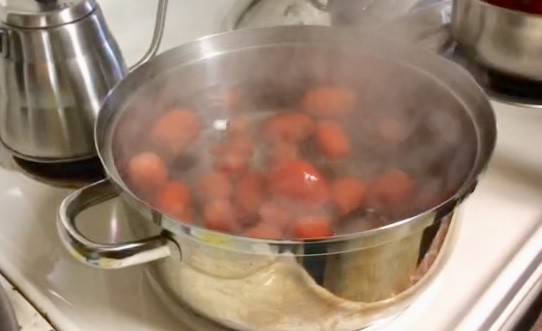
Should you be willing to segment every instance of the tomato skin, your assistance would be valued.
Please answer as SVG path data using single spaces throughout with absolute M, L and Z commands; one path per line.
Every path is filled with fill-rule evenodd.
M 333 201 L 338 208 L 341 215 L 345 215 L 361 207 L 365 202 L 367 191 L 366 185 L 359 179 L 352 177 L 345 177 L 336 180 L 333 184 Z
M 171 216 L 184 223 L 193 223 L 193 216 L 190 209 L 191 201 L 191 195 L 189 187 L 180 181 L 171 181 L 165 185 L 156 197 L 156 207 L 164 213 Z
M 268 223 L 261 223 L 244 232 L 244 236 L 251 238 L 258 239 L 275 240 L 279 240 L 284 239 L 284 234 L 283 230 L 279 227 Z
M 403 142 L 407 139 L 410 132 L 405 126 L 405 124 L 398 120 L 393 118 L 386 118 L 379 121 L 377 125 L 377 131 L 378 135 L 386 144 L 395 145 L 401 144 Z
M 214 171 L 202 177 L 200 181 L 200 187 L 202 191 L 206 198 L 211 199 L 227 199 L 232 196 L 233 190 L 233 185 L 230 180 L 225 174 L 218 172 Z
M 195 113 L 186 109 L 181 109 L 168 112 L 159 119 L 152 128 L 150 135 L 151 140 L 155 145 L 166 153 L 174 155 L 184 151 L 199 135 L 202 129 L 201 121 Z
M 356 102 L 356 94 L 349 90 L 332 86 L 324 86 L 308 90 L 302 100 L 302 109 L 309 114 L 321 117 L 336 117 L 344 115 L 351 110 Z
M 239 230 L 239 226 L 236 220 L 236 211 L 232 203 L 227 200 L 218 199 L 210 201 L 205 204 L 203 213 L 204 219 L 204 223 L 205 227 L 212 230 L 233 233 L 237 232 Z
M 304 216 L 294 221 L 291 228 L 292 236 L 296 239 L 319 239 L 331 237 L 334 233 L 330 220 L 324 217 L 314 216 Z
M 234 199 L 239 210 L 243 213 L 251 215 L 256 215 L 258 212 L 265 199 L 266 181 L 264 176 L 254 171 L 249 171 L 241 177 L 235 191 L 235 197 Z
M 341 159 L 346 157 L 351 153 L 351 148 L 349 138 L 338 123 L 331 121 L 322 121 L 317 126 L 316 141 L 321 152 L 326 156 L 333 159 Z
M 367 191 L 367 205 L 385 215 L 396 217 L 400 215 L 406 210 L 411 207 L 410 204 L 414 198 L 416 191 L 416 183 L 412 177 L 399 169 L 391 169 L 374 179 L 370 184 Z
M 316 203 L 324 203 L 330 200 L 330 189 L 326 180 L 316 167 L 307 162 L 300 160 L 293 160 L 284 163 L 271 170 L 270 178 L 270 188 L 273 193 L 287 197 L 304 200 Z
M 289 112 L 287 113 L 281 113 L 273 116 L 266 120 L 262 128 L 264 137 L 267 141 L 276 142 L 284 141 L 294 143 L 298 143 L 310 137 L 314 132 L 315 127 L 313 119 L 306 114 L 298 112 Z
M 168 169 L 166 164 L 161 157 L 154 153 L 150 152 L 144 152 L 134 156 L 129 160 L 127 165 L 129 182 L 135 187 L 137 191 L 145 193 L 151 193 L 159 189 L 167 182 L 168 176 Z

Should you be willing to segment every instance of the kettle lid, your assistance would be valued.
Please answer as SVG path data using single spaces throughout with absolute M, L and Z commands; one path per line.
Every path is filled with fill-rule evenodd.
M 4 24 L 22 28 L 44 28 L 57 26 L 73 22 L 91 13 L 96 8 L 96 0 L 0 0 L 0 21 Z

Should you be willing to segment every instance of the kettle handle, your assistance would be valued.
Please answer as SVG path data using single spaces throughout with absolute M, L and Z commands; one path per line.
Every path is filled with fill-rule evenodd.
M 164 30 L 167 11 L 168 4 L 168 0 L 158 0 L 158 6 L 156 16 L 155 26 L 153 36 L 149 47 L 143 57 L 130 67 L 129 70 L 131 71 L 135 69 L 146 62 L 154 56 L 155 56 L 159 48 L 163 35 Z

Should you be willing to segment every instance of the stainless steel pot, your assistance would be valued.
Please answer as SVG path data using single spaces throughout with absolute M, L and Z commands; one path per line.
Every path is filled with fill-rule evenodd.
M 110 178 L 72 193 L 64 200 L 59 211 L 58 227 L 61 239 L 72 255 L 83 263 L 100 268 L 113 269 L 149 262 L 156 280 L 166 292 L 198 313 L 223 325 L 240 330 L 355 330 L 396 315 L 422 292 L 446 261 L 453 247 L 460 219 L 455 209 L 473 190 L 492 153 L 496 137 L 495 118 L 488 100 L 470 76 L 456 65 L 434 55 L 386 42 L 382 38 L 365 36 L 347 29 L 316 27 L 276 27 L 238 31 L 204 38 L 164 53 L 130 74 L 108 96 L 99 114 L 95 130 L 97 150 Z M 438 97 L 438 107 L 452 106 L 472 129 L 474 155 L 470 169 L 460 188 L 447 200 L 435 207 L 413 217 L 373 230 L 316 241 L 265 241 L 224 234 L 181 223 L 153 209 L 129 190 L 115 164 L 114 139 L 119 120 L 134 110 L 130 103 L 140 101 L 157 109 L 157 103 L 178 95 L 180 85 L 184 94 L 221 83 L 277 78 L 289 88 L 299 83 L 294 78 L 303 77 L 304 69 L 313 74 L 322 74 L 330 63 L 318 55 L 343 53 L 352 55 L 343 70 L 334 71 L 339 77 L 354 72 L 352 68 L 363 68 L 368 82 L 377 83 L 377 88 L 404 88 L 419 84 L 421 97 Z M 148 220 L 149 226 L 158 224 L 160 231 L 142 229 L 139 233 L 147 239 L 118 245 L 95 243 L 76 229 L 76 215 L 85 209 L 117 195 L 137 214 Z M 284 71 L 285 61 L 293 66 Z M 213 117 L 207 109 L 202 115 Z
M 7 331 L 16 331 L 20 329 L 12 306 L 10 302 L 7 294 L 0 285 L 0 330 Z
M 480 0 L 454 0 L 451 28 L 454 36 L 458 42 L 466 51 L 467 55 L 483 65 L 500 72 L 526 79 L 542 81 L 542 15 L 536 15 L 508 9 L 490 4 Z

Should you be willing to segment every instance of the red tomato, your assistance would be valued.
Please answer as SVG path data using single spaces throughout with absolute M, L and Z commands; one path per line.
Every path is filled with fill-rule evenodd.
M 276 142 L 271 148 L 271 163 L 273 166 L 277 166 L 285 162 L 297 159 L 299 158 L 299 150 L 297 146 L 293 143 L 287 142 Z
M 192 223 L 193 219 L 190 211 L 191 199 L 191 194 L 189 188 L 182 181 L 171 181 L 165 185 L 156 198 L 156 204 L 157 208 L 166 214 L 176 218 L 180 221 L 187 223 Z
M 168 178 L 168 170 L 164 161 L 157 154 L 150 152 L 145 152 L 136 155 L 131 158 L 128 163 L 128 175 L 129 181 L 139 192 L 154 192 L 165 184 Z
M 230 201 L 226 200 L 217 199 L 209 202 L 204 206 L 203 214 L 204 218 L 204 224 L 206 228 L 213 230 L 232 233 L 238 231 L 239 227 L 236 221 L 237 214 L 234 207 Z
M 302 105 L 304 111 L 310 114 L 323 117 L 333 117 L 342 115 L 352 109 L 356 101 L 356 94 L 352 91 L 337 87 L 329 86 L 322 86 L 324 87 L 315 88 L 308 91 L 303 98 Z
M 325 238 L 330 237 L 334 235 L 334 232 L 330 220 L 324 217 L 309 216 L 305 216 L 296 220 L 292 225 L 292 234 L 294 238 L 299 239 L 310 239 Z
M 398 216 L 404 211 L 411 207 L 410 204 L 416 192 L 416 184 L 413 178 L 401 170 L 396 169 L 392 169 L 374 179 L 370 184 L 367 191 L 367 202 L 369 206 L 376 209 L 385 215 Z
M 320 173 L 317 168 L 307 162 L 300 160 L 293 160 L 284 163 L 278 166 L 271 171 L 270 180 L 271 191 L 276 194 L 291 198 L 300 199 L 316 203 L 323 203 L 329 200 L 330 196 L 330 188 L 325 178 Z
M 333 185 L 333 199 L 341 214 L 341 215 L 345 215 L 362 206 L 365 201 L 366 195 L 367 190 L 365 184 L 359 179 L 351 177 L 344 177 L 346 178 L 341 178 L 335 181 Z
M 218 172 L 212 172 L 204 176 L 203 176 L 200 182 L 200 186 L 203 193 L 207 198 L 214 199 L 228 199 L 232 194 L 233 190 L 233 186 L 229 178 L 225 174 Z
M 261 223 L 244 232 L 244 236 L 257 239 L 280 240 L 284 238 L 284 232 L 278 227 L 268 223 Z
M 151 130 L 151 140 L 155 145 L 169 153 L 176 154 L 183 151 L 186 147 L 196 139 L 202 129 L 202 125 L 199 119 L 195 113 L 189 110 L 182 109 L 180 110 L 170 111 L 159 119 Z
M 241 177 L 235 191 L 235 202 L 239 209 L 244 213 L 252 215 L 256 214 L 263 203 L 265 199 L 265 193 L 266 187 L 265 178 L 260 174 L 254 171 L 249 171 Z
M 274 201 L 268 201 L 261 205 L 259 210 L 259 214 L 263 223 L 269 223 L 273 225 L 277 226 L 282 229 L 286 229 L 288 226 L 292 218 L 291 212 L 286 208 L 282 206 L 278 203 Z
M 295 143 L 300 142 L 310 137 L 314 131 L 314 123 L 311 117 L 306 114 L 305 113 L 294 113 L 282 113 L 274 115 L 265 121 L 263 128 L 263 134 L 266 139 L 271 142 L 284 141 Z
M 330 158 L 337 159 L 344 158 L 350 154 L 351 148 L 349 138 L 338 123 L 331 121 L 322 121 L 317 126 L 316 140 L 320 150 L 324 155 Z

